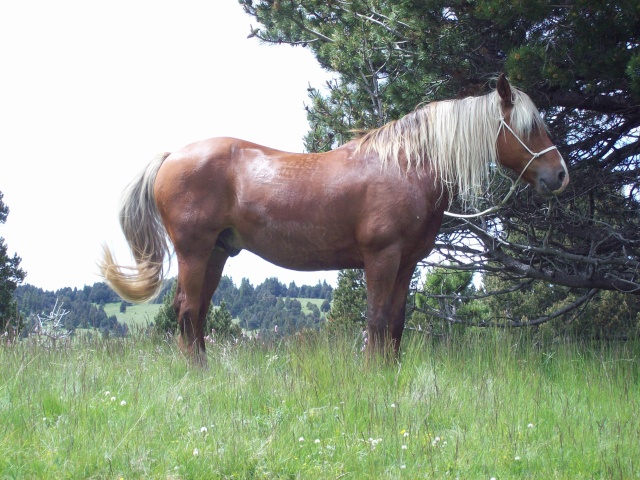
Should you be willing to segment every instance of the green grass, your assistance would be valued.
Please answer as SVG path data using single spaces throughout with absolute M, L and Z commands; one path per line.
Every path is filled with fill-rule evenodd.
M 143 328 L 154 321 L 155 316 L 162 306 L 162 304 L 151 304 L 149 303 L 127 306 L 125 313 L 120 313 L 120 303 L 109 303 L 104 306 L 105 313 L 109 316 L 115 315 L 120 323 L 125 323 L 130 327 L 136 326 Z
M 358 336 L 330 337 L 325 333 L 303 335 L 275 344 L 211 345 L 208 350 L 209 370 L 190 369 L 173 344 L 141 337 L 76 342 L 54 351 L 25 342 L 0 349 L 0 478 L 252 478 L 256 479 L 403 478 L 519 479 L 638 478 L 640 474 L 640 343 L 599 345 L 567 342 L 536 347 L 522 335 L 502 332 L 472 332 L 449 340 L 433 341 L 420 336 L 406 338 L 402 363 L 368 367 L 358 350 Z
M 311 313 L 311 309 L 307 308 L 307 303 L 311 302 L 310 303 L 314 304 L 320 309 L 322 305 L 325 300 L 324 299 L 306 298 L 297 298 L 297 299 L 301 304 L 303 313 L 307 314 Z

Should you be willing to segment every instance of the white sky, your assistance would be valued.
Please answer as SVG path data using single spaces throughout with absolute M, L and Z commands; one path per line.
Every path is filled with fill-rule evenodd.
M 175 150 L 186 144 L 212 136 L 234 136 L 288 151 L 302 151 L 302 138 L 308 128 L 304 108 L 308 84 L 321 88 L 328 76 L 317 65 L 310 52 L 297 47 L 260 45 L 256 39 L 247 39 L 251 20 L 235 0 L 111 0 L 107 1 L 67 0 L 25 0 L 0 2 L 0 187 L 10 211 L 6 224 L 0 226 L 0 237 L 4 237 L 10 253 L 17 252 L 22 258 L 21 267 L 28 272 L 25 282 L 49 290 L 90 285 L 99 280 L 96 264 L 104 241 L 114 248 L 120 264 L 132 261 L 117 221 L 120 193 L 136 173 L 157 153 Z M 335 285 L 337 272 L 302 273 L 279 269 L 244 251 L 228 262 L 225 272 L 238 284 L 246 276 L 254 285 L 273 275 L 285 283 L 314 284 L 321 278 Z M 169 275 L 178 273 L 174 266 Z

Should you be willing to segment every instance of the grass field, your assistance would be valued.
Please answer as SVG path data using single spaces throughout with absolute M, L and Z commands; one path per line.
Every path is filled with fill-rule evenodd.
M 417 478 L 508 479 L 640 478 L 640 343 L 580 344 L 565 341 L 540 347 L 518 333 L 483 331 L 438 341 L 419 336 L 406 338 L 402 363 L 365 367 L 357 334 L 330 337 L 325 333 L 304 335 L 274 344 L 211 345 L 208 351 L 209 370 L 190 369 L 172 343 L 141 337 L 77 342 L 53 351 L 27 343 L 0 347 L 0 478 L 125 478 L 198 479 L 202 478 L 373 479 Z
M 125 313 L 120 313 L 120 303 L 109 303 L 104 306 L 105 313 L 109 316 L 115 315 L 120 323 L 125 323 L 130 327 L 138 327 L 145 328 L 148 324 L 153 323 L 155 316 L 162 306 L 162 304 L 151 304 L 149 303 L 127 306 Z
M 301 302 L 302 308 L 303 313 L 307 314 L 311 313 L 311 309 L 307 308 L 307 303 L 311 303 L 314 304 L 320 309 L 324 301 L 324 299 L 307 298 L 298 298 L 296 299 Z

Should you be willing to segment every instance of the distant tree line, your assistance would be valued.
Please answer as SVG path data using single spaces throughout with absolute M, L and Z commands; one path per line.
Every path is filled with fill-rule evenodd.
M 13 295 L 18 309 L 24 320 L 21 334 L 26 335 L 32 330 L 37 314 L 49 313 L 54 307 L 56 302 L 69 312 L 65 315 L 63 323 L 66 329 L 73 332 L 78 328 L 98 329 L 104 334 L 119 336 L 125 336 L 128 332 L 127 325 L 118 321 L 116 316 L 108 316 L 104 310 L 104 304 L 118 302 L 122 300 L 102 282 L 98 282 L 91 286 L 86 285 L 81 289 L 67 287 L 53 291 L 46 291 L 40 288 L 27 284 L 18 286 Z
M 211 328 L 233 334 L 239 333 L 229 325 L 228 318 L 237 319 L 235 323 L 246 330 L 278 331 L 282 336 L 303 328 L 316 328 L 324 321 L 325 315 L 329 310 L 333 289 L 326 281 L 313 286 L 307 285 L 298 286 L 292 281 L 288 286 L 273 277 L 255 287 L 245 278 L 237 288 L 229 277 L 224 276 L 211 302 L 218 309 L 212 309 L 210 317 Z M 110 335 L 123 336 L 129 332 L 127 326 L 117 320 L 116 316 L 107 316 L 103 306 L 110 303 L 121 303 L 120 312 L 126 311 L 127 304 L 103 282 L 96 282 L 92 286 L 86 285 L 82 289 L 66 287 L 52 292 L 27 284 L 18 286 L 13 293 L 13 300 L 19 313 L 24 320 L 21 330 L 25 335 L 32 329 L 37 315 L 50 312 L 57 302 L 68 312 L 64 318 L 64 327 L 72 332 L 79 328 L 93 328 Z M 166 309 L 170 310 L 173 301 L 175 279 L 165 280 L 159 295 L 152 302 L 165 304 Z M 163 331 L 175 329 L 175 320 L 169 317 L 160 321 Z M 299 299 L 322 299 L 322 304 L 306 302 L 304 306 Z
M 283 335 L 288 335 L 303 329 L 315 329 L 324 323 L 326 314 L 329 310 L 334 289 L 325 281 L 314 286 L 307 285 L 297 286 L 293 281 L 287 286 L 276 278 L 269 278 L 255 288 L 245 277 L 237 287 L 228 276 L 224 276 L 212 298 L 211 308 L 208 317 L 207 332 L 214 330 L 228 332 L 229 328 L 224 318 L 235 319 L 235 324 L 247 331 Z M 176 290 L 169 288 L 164 298 L 164 306 L 155 319 L 157 327 L 164 332 L 173 332 L 178 327 L 172 309 L 172 301 Z M 307 299 L 323 300 L 319 306 Z

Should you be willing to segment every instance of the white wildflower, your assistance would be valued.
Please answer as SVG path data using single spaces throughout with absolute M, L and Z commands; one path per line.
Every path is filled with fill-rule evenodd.
M 382 443 L 382 438 L 379 438 L 375 439 L 370 437 L 368 440 L 371 446 L 371 449 L 374 449 L 381 441 Z

